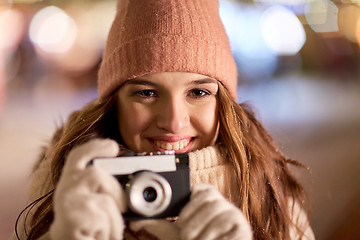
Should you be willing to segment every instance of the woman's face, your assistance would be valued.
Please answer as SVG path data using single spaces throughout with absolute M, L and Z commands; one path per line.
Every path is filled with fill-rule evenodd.
M 177 72 L 167 72 L 151 74 L 127 81 L 117 92 L 118 96 L 118 123 L 121 135 L 126 146 L 131 150 L 135 152 L 147 152 L 173 150 L 177 153 L 187 152 L 202 148 L 214 144 L 218 136 L 218 104 L 217 99 L 218 85 L 216 80 L 200 74 Z

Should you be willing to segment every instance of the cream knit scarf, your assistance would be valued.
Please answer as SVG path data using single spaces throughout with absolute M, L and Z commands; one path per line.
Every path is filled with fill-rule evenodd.
M 218 145 L 214 145 L 216 146 L 211 146 L 198 150 L 189 153 L 190 177 L 192 185 L 200 183 L 205 183 L 213 185 L 222 193 L 222 195 L 229 199 L 228 193 L 229 191 L 228 186 L 229 186 L 225 178 L 226 176 L 226 159 L 221 153 Z

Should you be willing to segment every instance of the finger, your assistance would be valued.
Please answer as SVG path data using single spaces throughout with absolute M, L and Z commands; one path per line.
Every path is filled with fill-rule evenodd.
M 222 239 L 220 238 L 226 239 L 230 239 L 228 240 L 234 239 L 241 240 L 238 238 L 232 238 L 239 235 L 236 233 L 237 227 L 237 223 L 236 219 L 232 218 L 233 211 L 229 210 L 227 211 L 223 211 L 223 212 L 212 219 L 199 234 L 196 238 L 198 240 L 203 240 Z
M 124 223 L 119 210 L 116 204 L 110 196 L 103 194 L 92 193 L 88 194 L 83 194 L 81 193 L 71 200 L 71 207 L 68 203 L 63 210 L 62 214 L 66 213 L 65 220 L 66 224 L 75 229 L 74 230 L 81 239 L 97 239 L 95 240 L 121 239 L 124 228 Z
M 106 195 L 110 196 L 117 205 L 120 212 L 125 212 L 127 204 L 126 203 L 126 197 L 124 191 L 118 181 L 112 176 L 100 168 L 95 167 L 91 166 L 79 174 L 78 178 L 72 185 L 67 187 L 75 190 L 72 191 L 79 191 L 87 193 L 97 193 Z
M 105 211 L 108 218 L 109 228 L 108 237 L 110 237 L 105 239 L 112 239 L 117 240 L 122 238 L 122 235 L 125 227 L 124 226 L 124 221 L 121 214 L 117 204 L 114 202 L 112 198 L 106 195 L 102 195 L 104 196 L 101 196 L 100 207 Z
M 230 208 L 227 210 L 225 210 L 220 214 L 213 218 L 213 219 L 203 230 L 197 238 L 198 239 L 216 239 L 239 240 L 252 240 L 252 231 L 249 223 L 243 213 L 237 208 L 229 203 Z
M 70 175 L 81 171 L 85 169 L 91 160 L 97 157 L 114 157 L 118 154 L 119 150 L 119 146 L 114 140 L 108 139 L 95 139 L 88 142 L 73 149 L 69 154 L 67 158 L 66 163 L 63 170 L 63 175 Z
M 204 192 L 202 191 L 212 190 L 210 189 L 215 190 L 216 190 L 214 186 L 209 184 L 205 184 L 201 183 L 202 184 L 197 184 L 192 187 L 192 197 L 194 197 L 199 193 Z
M 203 184 L 199 184 L 201 185 L 195 185 L 192 190 L 190 202 L 186 205 L 180 213 L 178 223 L 180 227 L 183 223 L 187 223 L 197 212 L 205 203 L 214 201 L 218 199 L 222 199 L 222 197 L 220 193 L 213 187 L 209 185 Z
M 186 220 L 186 224 L 182 224 L 182 235 L 184 239 L 198 239 L 202 234 L 202 233 L 207 227 L 210 224 L 226 211 L 228 211 L 231 209 L 231 205 L 224 201 L 227 200 L 216 200 L 211 202 L 205 202 L 201 207 L 194 211 L 193 215 Z
M 87 194 L 86 197 L 86 201 L 83 202 L 83 208 L 79 208 L 78 216 L 83 215 L 83 218 L 81 222 L 78 229 L 82 236 L 90 239 L 103 240 L 109 239 L 111 230 L 111 219 L 113 218 L 110 214 L 119 213 L 117 207 L 115 207 L 116 210 L 111 212 L 108 210 L 112 208 L 111 205 L 115 205 L 113 201 L 109 196 L 97 194 Z M 73 211 L 77 211 L 74 208 Z
M 52 224 L 51 234 L 58 237 L 54 239 L 106 239 L 106 236 L 109 236 L 109 218 L 106 213 L 102 208 L 104 202 L 100 200 L 99 194 L 92 194 L 81 192 L 74 192 L 76 193 L 69 192 L 68 196 L 64 196 L 61 202 L 57 201 L 55 205 L 55 219 L 54 224 Z
M 253 235 L 249 224 L 248 222 L 245 226 L 241 226 L 237 225 L 224 235 L 218 238 L 220 240 L 251 240 L 253 239 Z

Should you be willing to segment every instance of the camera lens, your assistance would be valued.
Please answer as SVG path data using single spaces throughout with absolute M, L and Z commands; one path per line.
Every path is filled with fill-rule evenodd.
M 157 194 L 156 190 L 152 187 L 148 187 L 144 190 L 143 195 L 144 199 L 148 202 L 152 202 L 156 200 L 157 196 Z
M 172 191 L 171 187 L 169 183 L 164 177 L 159 174 L 153 172 L 145 171 L 134 174 L 136 175 L 126 184 L 126 190 L 128 205 L 131 210 L 135 213 L 144 216 L 151 217 L 160 214 L 167 209 L 171 201 L 172 197 Z

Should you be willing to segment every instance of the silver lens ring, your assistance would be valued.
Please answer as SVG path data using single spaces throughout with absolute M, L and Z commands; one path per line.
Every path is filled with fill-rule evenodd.
M 150 217 L 157 215 L 161 213 L 167 209 L 171 201 L 172 197 L 172 193 L 171 186 L 165 178 L 160 175 L 153 172 L 142 172 L 135 175 L 129 182 L 126 187 L 127 194 L 128 200 L 128 205 L 131 210 L 136 213 L 143 216 Z M 150 199 L 146 196 L 148 195 L 150 189 Z

